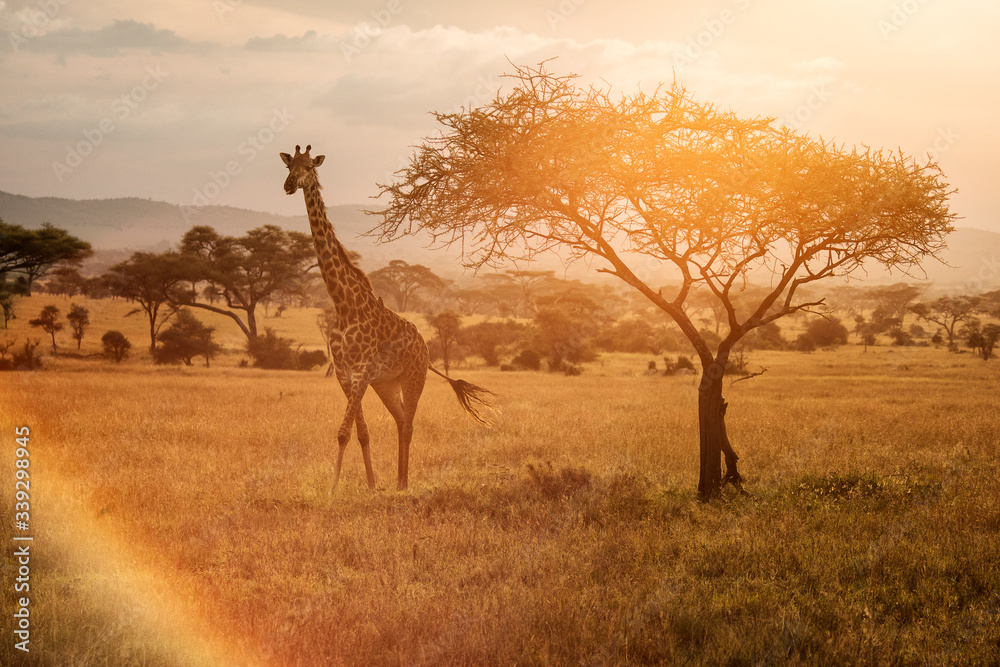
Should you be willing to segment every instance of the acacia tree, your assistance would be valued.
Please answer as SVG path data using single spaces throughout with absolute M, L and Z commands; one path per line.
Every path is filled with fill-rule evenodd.
M 561 251 L 565 259 L 600 258 L 605 271 L 623 280 L 674 320 L 695 349 L 702 369 L 698 410 L 700 429 L 700 497 L 717 496 L 725 482 L 741 483 L 736 456 L 726 434 L 722 379 L 735 345 L 750 331 L 790 314 L 820 308 L 824 300 L 805 298 L 799 288 L 829 277 L 846 275 L 871 261 L 905 270 L 941 250 L 954 217 L 946 207 L 950 189 L 936 164 L 921 165 L 899 153 L 842 148 L 777 126 L 772 119 L 745 119 L 693 99 L 679 84 L 613 98 L 609 87 L 577 87 L 572 76 L 555 76 L 542 67 L 514 69 L 512 89 L 483 107 L 434 114 L 443 130 L 425 141 L 391 183 L 379 185 L 389 202 L 375 231 L 384 240 L 425 231 L 441 244 L 461 242 L 467 264 L 476 267 L 530 259 L 542 251 Z M 713 350 L 683 308 L 694 286 L 711 291 L 727 314 L 720 340 Z M 679 287 L 657 290 L 647 279 L 651 259 L 670 265 L 681 275 Z M 736 297 L 753 276 L 769 287 L 758 300 L 736 306 Z M 728 467 L 724 478 L 720 467 L 723 451 Z
M 929 303 L 919 303 L 909 306 L 909 310 L 917 315 L 919 319 L 938 325 L 946 332 L 948 341 L 948 350 L 957 351 L 958 347 L 955 341 L 956 328 L 959 323 L 969 320 L 975 313 L 979 307 L 980 299 L 974 296 L 943 296 Z
M 55 338 L 55 334 L 65 328 L 63 323 L 58 322 L 59 311 L 58 307 L 51 305 L 47 305 L 42 308 L 38 318 L 29 320 L 29 325 L 41 328 L 50 335 L 54 354 L 58 352 Z
M 126 261 L 115 265 L 104 275 L 103 280 L 112 294 L 139 304 L 139 307 L 127 313 L 126 317 L 144 312 L 149 324 L 150 352 L 155 353 L 157 336 L 161 327 L 176 313 L 177 309 L 173 304 L 189 270 L 187 262 L 175 252 L 159 254 L 136 252 Z
M 398 312 L 406 312 L 415 305 L 415 300 L 419 293 L 426 290 L 439 291 L 445 287 L 444 281 L 424 265 L 411 265 L 402 260 L 392 260 L 387 266 L 372 272 L 369 276 L 375 290 L 393 299 Z
M 0 273 L 15 271 L 22 273 L 25 279 L 25 294 L 30 297 L 32 285 L 58 264 L 78 265 L 85 259 L 93 255 L 91 245 L 48 223 L 43 223 L 39 229 L 29 230 L 17 225 L 10 225 L 0 221 Z
M 452 354 L 459 341 L 461 330 L 461 316 L 453 311 L 447 310 L 432 316 L 424 316 L 435 332 L 441 354 L 446 376 L 449 372 Z
M 72 304 L 67 317 L 72 330 L 72 338 L 76 340 L 78 344 L 78 350 L 80 349 L 85 332 L 90 325 L 89 314 L 89 309 L 78 304 Z
M 187 279 L 193 283 L 206 282 L 213 288 L 208 295 L 209 302 L 199 302 L 193 292 L 183 293 L 174 304 L 200 308 L 230 317 L 250 340 L 258 336 L 257 307 L 268 300 L 291 294 L 303 294 L 311 278 L 308 271 L 317 259 L 310 235 L 297 232 L 290 232 L 273 225 L 267 225 L 250 231 L 243 237 L 222 236 L 209 226 L 195 226 L 182 237 L 181 255 L 187 262 Z M 222 297 L 226 307 L 215 306 L 214 302 L 218 295 Z

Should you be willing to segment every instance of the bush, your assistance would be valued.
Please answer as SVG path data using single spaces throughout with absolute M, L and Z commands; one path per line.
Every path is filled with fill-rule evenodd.
M 253 367 L 271 370 L 300 370 L 307 371 L 326 364 L 328 360 L 326 353 L 318 350 L 310 351 L 298 351 L 292 348 L 295 344 L 293 340 L 279 336 L 271 328 L 265 328 L 265 335 L 259 335 L 247 343 L 247 352 L 253 361 Z
M 625 318 L 602 330 L 594 339 L 594 343 L 599 349 L 611 352 L 648 353 L 657 354 L 662 352 L 672 340 L 665 327 L 652 324 L 645 319 L 637 318 Z
M 297 358 L 297 366 L 298 370 L 308 371 L 318 367 L 324 366 L 328 363 L 328 359 L 326 353 L 320 350 L 312 351 L 299 351 Z
M 204 325 L 188 310 L 180 310 L 170 327 L 158 335 L 157 340 L 162 345 L 154 350 L 153 355 L 157 364 L 171 364 L 183 362 L 186 366 L 191 366 L 193 358 L 197 356 L 204 356 L 206 363 L 209 367 L 211 357 L 221 351 L 221 347 L 213 340 L 215 328 Z
M 40 344 L 40 339 L 25 339 L 24 343 L 20 349 L 14 349 L 15 340 L 6 341 L 0 345 L 0 371 L 31 370 L 40 370 L 43 366 L 40 354 L 35 351 Z M 9 352 L 11 357 L 6 357 Z
M 692 371 L 696 370 L 696 369 L 692 361 L 687 356 L 683 356 L 679 355 L 677 358 L 677 362 L 674 366 L 675 370 L 687 369 Z
M 817 318 L 811 321 L 807 326 L 806 331 L 803 335 L 810 339 L 813 344 L 813 349 L 847 344 L 848 330 L 837 318 L 832 317 L 830 318 Z
M 512 361 L 511 365 L 516 369 L 520 369 L 538 371 L 541 367 L 541 356 L 533 350 L 529 349 L 525 349 L 518 354 Z
M 743 342 L 747 349 L 752 350 L 782 350 L 788 348 L 788 343 L 781 334 L 780 328 L 776 322 L 770 322 L 749 332 L 745 337 Z
M 253 367 L 271 370 L 296 368 L 296 355 L 292 347 L 293 343 L 292 339 L 282 337 L 276 334 L 273 329 L 266 328 L 264 335 L 259 335 L 249 340 L 246 347 L 248 354 L 253 361 Z
M 112 330 L 105 333 L 101 339 L 104 355 L 118 363 L 128 356 L 132 345 L 125 335 L 116 330 Z
M 804 333 L 799 335 L 794 344 L 794 349 L 797 351 L 809 353 L 815 351 L 817 347 L 815 342 L 808 334 Z
M 915 343 L 911 334 L 897 327 L 889 331 L 888 334 L 892 342 L 891 344 L 895 346 L 913 346 Z
M 462 332 L 463 340 L 469 351 L 483 358 L 487 366 L 500 366 L 500 358 L 525 337 L 527 327 L 523 324 L 511 321 L 493 321 L 483 322 L 463 328 Z
M 598 357 L 591 344 L 592 337 L 600 328 L 593 313 L 569 304 L 561 303 L 540 308 L 535 317 L 535 341 L 533 346 L 545 356 L 551 371 L 562 371 L 565 363 L 573 365 L 593 361 Z

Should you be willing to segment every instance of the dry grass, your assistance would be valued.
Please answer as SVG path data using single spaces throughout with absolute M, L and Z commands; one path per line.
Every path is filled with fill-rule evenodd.
M 335 431 L 345 400 L 323 373 L 271 373 L 222 367 L 184 369 L 58 360 L 44 373 L 9 375 L 0 383 L 5 438 L 21 422 L 32 426 L 35 544 L 32 655 L 37 664 L 290 664 L 314 665 L 670 664 L 995 664 L 1000 657 L 1000 499 L 996 403 L 1000 365 L 932 349 L 863 352 L 852 347 L 835 352 L 757 354 L 768 374 L 730 387 L 730 429 L 755 498 L 728 497 L 706 505 L 695 502 L 697 467 L 694 379 L 644 377 L 645 358 L 610 354 L 579 377 L 469 369 L 461 375 L 500 394 L 503 417 L 494 430 L 483 430 L 462 414 L 446 384 L 430 377 L 418 416 L 408 492 L 368 492 L 357 446 L 349 449 L 338 495 L 329 495 Z M 375 398 L 366 402 L 378 483 L 391 487 L 395 474 L 395 427 Z M 8 641 L 0 649 L 0 663 L 11 654 Z M 10 586 L 4 587 L 4 609 L 10 609 Z

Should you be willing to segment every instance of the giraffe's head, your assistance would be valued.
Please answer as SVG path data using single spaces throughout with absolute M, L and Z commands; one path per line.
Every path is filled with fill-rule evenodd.
M 305 152 L 300 152 L 300 146 L 296 145 L 294 156 L 284 153 L 279 154 L 289 170 L 289 174 L 284 184 L 284 189 L 288 195 L 292 195 L 310 179 L 316 180 L 315 168 L 320 166 L 325 158 L 324 154 L 314 158 L 310 156 L 311 145 L 307 145 Z

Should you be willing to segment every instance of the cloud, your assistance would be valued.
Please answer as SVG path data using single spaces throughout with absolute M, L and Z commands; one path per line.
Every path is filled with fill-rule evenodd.
M 157 29 L 153 24 L 141 23 L 130 20 L 119 20 L 99 30 L 67 29 L 52 31 L 29 41 L 24 47 L 30 50 L 61 55 L 81 54 L 107 58 L 117 57 L 124 49 L 143 49 L 159 52 L 204 52 L 213 47 L 207 43 L 196 43 L 181 38 L 173 30 Z
M 341 41 L 330 35 L 320 36 L 315 30 L 309 30 L 300 37 L 290 37 L 280 34 L 270 37 L 257 37 L 249 39 L 245 46 L 247 51 L 301 53 L 330 52 L 337 50 L 337 44 Z

